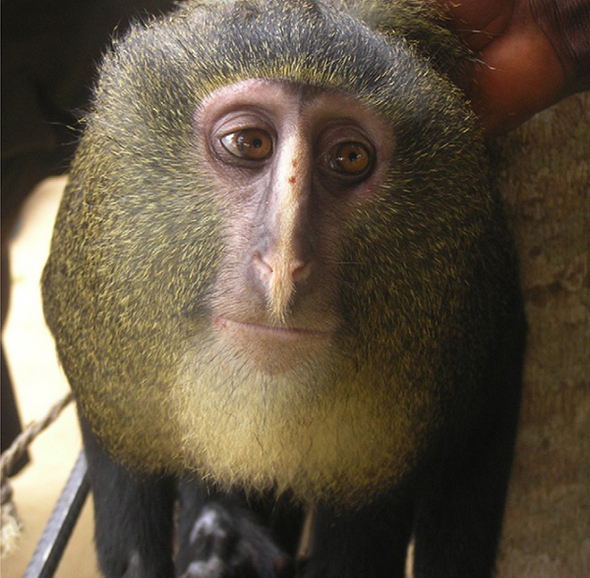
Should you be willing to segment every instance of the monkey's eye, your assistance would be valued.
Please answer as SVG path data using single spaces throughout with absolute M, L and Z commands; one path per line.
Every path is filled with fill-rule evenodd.
M 272 154 L 273 145 L 271 136 L 266 132 L 260 129 L 253 128 L 251 129 L 246 129 L 227 134 L 220 139 L 223 146 L 226 150 L 234 156 L 243 159 L 257 161 L 264 160 Z
M 329 169 L 345 176 L 361 176 L 367 172 L 371 168 L 372 162 L 372 154 L 366 146 L 357 142 L 346 142 L 337 144 L 326 153 L 325 162 Z

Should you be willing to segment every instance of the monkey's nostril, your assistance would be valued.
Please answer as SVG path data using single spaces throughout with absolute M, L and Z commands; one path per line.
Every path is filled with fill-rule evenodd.
M 292 271 L 292 275 L 295 282 L 302 281 L 308 278 L 311 273 L 312 267 L 312 263 L 310 260 L 305 262 L 301 261 L 294 262 L 294 267 Z
M 267 279 L 271 277 L 274 271 L 273 269 L 262 256 L 259 251 L 254 251 L 252 259 L 256 269 L 260 275 L 262 279 Z

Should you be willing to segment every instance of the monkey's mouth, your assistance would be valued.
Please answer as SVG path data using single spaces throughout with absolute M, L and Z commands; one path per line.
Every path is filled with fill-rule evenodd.
M 249 334 L 254 338 L 261 338 L 267 340 L 272 340 L 282 342 L 295 342 L 303 340 L 329 339 L 334 331 L 325 331 L 312 329 L 282 326 L 273 326 L 232 320 L 224 317 L 217 317 L 214 322 L 214 325 L 217 330 L 233 333 L 238 333 Z
M 266 373 L 273 374 L 284 373 L 299 366 L 303 362 L 309 363 L 317 360 L 321 353 L 331 342 L 334 331 L 282 326 L 270 326 L 261 324 L 237 321 L 223 317 L 216 317 L 213 323 L 214 327 L 218 332 L 224 344 L 240 359 L 240 363 L 247 361 Z

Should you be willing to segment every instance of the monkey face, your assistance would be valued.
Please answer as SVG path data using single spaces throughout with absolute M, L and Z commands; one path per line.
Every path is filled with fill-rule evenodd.
M 258 488 L 288 488 L 306 499 L 369 497 L 398 482 L 436 448 L 428 445 L 443 423 L 468 417 L 503 312 L 498 292 L 510 270 L 509 244 L 497 198 L 491 190 L 483 144 L 469 109 L 457 89 L 405 41 L 402 16 L 399 33 L 385 37 L 354 18 L 321 3 L 270 3 L 259 9 L 195 6 L 130 34 L 107 59 L 58 218 L 51 255 L 44 274 L 45 313 L 81 412 L 115 459 L 144 471 L 195 471 L 218 482 Z

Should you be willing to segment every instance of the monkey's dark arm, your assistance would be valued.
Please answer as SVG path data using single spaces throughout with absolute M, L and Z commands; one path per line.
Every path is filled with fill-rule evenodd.
M 319 507 L 316 516 L 310 559 L 304 566 L 302 576 L 306 578 L 351 578 L 355 577 L 376 578 L 384 576 L 404 577 L 407 546 L 412 528 L 412 509 L 411 500 L 401 499 L 397 495 L 395 499 L 383 499 L 361 509 L 343 512 L 338 512 L 325 507 Z
M 172 554 L 173 533 L 173 507 L 176 493 L 173 480 L 167 478 L 145 477 L 134 477 L 112 461 L 101 448 L 84 419 L 80 418 L 94 502 L 95 524 L 95 539 L 100 568 L 106 578 L 169 578 L 175 576 Z
M 488 578 L 493 574 L 514 450 L 522 388 L 522 361 L 525 349 L 527 328 L 523 310 L 518 306 L 513 316 L 513 322 L 506 332 L 496 355 L 492 355 L 488 377 L 483 384 L 491 406 L 481 413 L 472 434 L 466 436 L 465 459 L 461 460 L 457 468 L 454 463 L 456 454 L 448 452 L 442 458 L 450 464 L 441 463 L 440 468 L 424 479 L 429 488 L 424 488 L 423 497 L 417 506 L 415 522 L 414 574 L 415 578 L 468 576 L 474 578 Z

